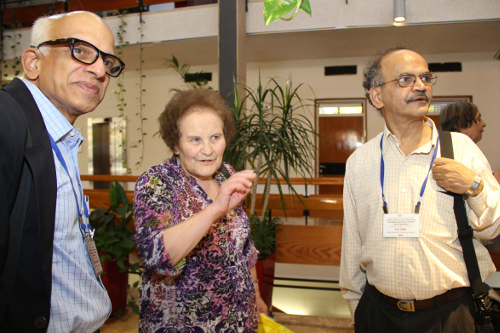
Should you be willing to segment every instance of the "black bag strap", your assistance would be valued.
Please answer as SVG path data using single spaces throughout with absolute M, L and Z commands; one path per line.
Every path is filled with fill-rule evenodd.
M 224 165 L 224 164 L 221 163 L 221 165 L 219 169 L 219 171 L 223 174 L 226 179 L 226 180 L 230 178 L 231 175 L 227 169 Z
M 6 296 L 7 303 L 11 300 L 16 274 L 25 219 L 27 209 L 28 197 L 32 179 L 32 174 L 26 160 L 24 161 L 21 178 L 15 202 L 9 218 L 9 238 L 8 253 L 2 278 L 7 298 Z M 25 148 L 32 147 L 31 133 L 27 127 L 26 140 L 26 144 Z
M 469 224 L 467 218 L 465 204 L 463 197 L 459 194 L 449 192 L 445 193 L 454 197 L 454 209 L 458 230 L 458 237 L 463 250 L 464 259 L 468 274 L 470 284 L 473 290 L 473 294 L 477 297 L 486 293 L 481 277 L 476 254 L 473 244 L 473 229 Z M 452 144 L 451 133 L 446 131 L 439 131 L 440 135 L 440 139 L 441 157 L 444 157 L 454 159 L 453 148 Z

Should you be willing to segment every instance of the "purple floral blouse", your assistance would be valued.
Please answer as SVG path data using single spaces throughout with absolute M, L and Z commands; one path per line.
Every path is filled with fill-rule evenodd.
M 254 246 L 249 230 L 249 222 L 243 203 L 214 224 L 190 254 L 176 265 L 172 265 L 169 255 L 163 244 L 162 234 L 166 228 L 178 224 L 199 212 L 209 205 L 212 201 L 192 177 L 185 173 L 177 160 L 173 158 L 168 162 L 152 167 L 139 178 L 136 184 L 134 201 L 136 233 L 135 240 L 138 246 L 138 252 L 144 263 L 140 296 L 140 332 L 256 332 L 258 323 L 255 291 L 250 271 L 257 261 L 257 251 Z M 214 176 L 220 184 L 226 179 L 218 171 Z M 225 164 L 231 174 L 235 172 L 233 168 Z

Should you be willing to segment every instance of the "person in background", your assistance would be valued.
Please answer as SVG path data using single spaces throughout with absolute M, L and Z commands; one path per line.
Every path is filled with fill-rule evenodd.
M 0 94 L 0 193 L 0 332 L 98 332 L 111 311 L 111 302 L 99 278 L 100 264 L 90 257 L 87 247 L 94 243 L 87 221 L 88 213 L 79 177 L 77 151 L 84 138 L 73 125 L 78 117 L 94 110 L 104 98 L 111 77 L 117 77 L 126 65 L 114 55 L 114 37 L 106 23 L 97 15 L 87 12 L 73 12 L 37 19 L 32 29 L 31 46 L 24 51 L 21 58 L 24 72 L 24 80 L 15 79 L 3 88 Z
M 485 122 L 482 118 L 480 112 L 475 104 L 465 101 L 458 101 L 447 105 L 441 112 L 439 118 L 439 124 L 442 130 L 454 132 L 460 132 L 468 136 L 477 144 L 482 139 L 482 135 L 486 126 Z M 500 171 L 494 173 L 496 181 L 500 182 Z
M 344 215 L 340 277 L 340 287 L 354 319 L 356 332 L 421 332 L 474 333 L 475 306 L 461 247 L 458 237 L 452 199 L 445 191 L 462 194 L 466 200 L 468 219 L 474 231 L 473 241 L 483 281 L 497 271 L 487 250 L 478 239 L 491 239 L 500 234 L 500 187 L 493 177 L 489 164 L 477 146 L 466 135 L 451 133 L 455 160 L 440 157 L 439 136 L 435 124 L 426 116 L 432 99 L 433 87 L 438 77 L 429 71 L 427 62 L 420 54 L 403 47 L 393 47 L 384 51 L 365 68 L 363 85 L 370 102 L 382 113 L 386 125 L 384 131 L 355 151 L 347 161 L 344 185 Z
M 269 313 L 260 296 L 255 266 L 258 253 L 250 236 L 249 221 L 242 201 L 251 190 L 252 182 L 256 176 L 253 171 L 247 170 L 236 173 L 230 165 L 222 162 L 224 151 L 235 134 L 233 114 L 219 94 L 211 90 L 196 89 L 176 93 L 159 118 L 161 136 L 174 155 L 169 161 L 150 168 L 137 180 L 134 199 L 135 222 L 137 231 L 135 238 L 140 256 L 144 262 L 145 271 L 142 276 L 140 303 L 140 332 L 171 332 L 256 332 L 259 312 Z

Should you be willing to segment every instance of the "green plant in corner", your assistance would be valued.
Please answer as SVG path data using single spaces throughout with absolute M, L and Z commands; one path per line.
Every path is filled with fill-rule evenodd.
M 129 226 L 133 217 L 133 205 L 129 202 L 123 187 L 116 181 L 110 185 L 109 198 L 112 206 L 104 210 L 100 208 L 93 210 L 89 217 L 89 223 L 95 231 L 94 238 L 97 249 L 100 253 L 100 257 L 103 264 L 107 259 L 116 263 L 122 272 L 128 271 L 129 274 L 142 274 L 142 267 L 138 264 L 128 265 L 129 256 L 135 245 L 133 238 L 134 234 L 134 229 Z M 138 307 L 134 298 L 132 298 L 128 305 L 136 313 L 138 313 Z M 136 288 L 139 283 L 135 283 L 132 287 Z M 127 285 L 124 287 L 128 290 L 131 286 Z
M 313 139 L 317 133 L 308 118 L 301 114 L 296 114 L 299 109 L 308 109 L 303 99 L 299 96 L 298 91 L 303 85 L 293 87 L 291 78 L 287 79 L 284 86 L 276 79 L 270 79 L 266 86 L 263 86 L 259 74 L 259 84 L 255 90 L 245 87 L 246 95 L 242 97 L 240 102 L 235 100 L 233 107 L 236 117 L 237 136 L 225 151 L 224 160 L 233 165 L 238 170 L 242 170 L 247 162 L 255 170 L 257 177 L 253 184 L 250 202 L 250 215 L 254 215 L 258 177 L 266 177 L 266 184 L 264 188 L 264 200 L 261 220 L 264 219 L 270 194 L 271 179 L 275 180 L 283 206 L 284 211 L 285 209 L 282 185 L 286 185 L 293 194 L 298 195 L 289 180 L 292 169 L 300 177 L 306 178 L 311 175 L 314 169 L 314 153 L 316 149 Z M 248 109 L 242 110 L 246 102 Z M 234 88 L 235 96 L 237 96 L 236 88 Z
M 89 220 L 90 225 L 95 231 L 94 237 L 98 251 L 102 252 L 101 261 L 109 260 L 116 262 L 122 272 L 127 270 L 128 257 L 135 245 L 133 240 L 134 230 L 128 226 L 133 217 L 133 206 L 129 201 L 122 186 L 116 181 L 110 185 L 109 198 L 111 202 L 111 206 L 104 210 L 100 208 L 93 210 L 90 215 Z
M 281 84 L 279 80 L 272 78 L 263 87 L 259 73 L 259 84 L 255 90 L 245 87 L 246 94 L 240 99 L 236 83 L 233 87 L 235 99 L 232 106 L 235 115 L 237 134 L 230 146 L 225 151 L 224 160 L 232 165 L 238 170 L 243 170 L 248 163 L 257 175 L 253 185 L 249 203 L 250 210 L 249 214 L 251 233 L 257 248 L 265 257 L 269 255 L 269 247 L 274 250 L 276 229 L 280 219 L 274 218 L 270 221 L 266 216 L 271 190 L 271 181 L 274 179 L 279 192 L 283 208 L 286 212 L 285 202 L 282 185 L 287 185 L 290 192 L 296 195 L 299 201 L 301 200 L 296 191 L 290 182 L 290 175 L 292 171 L 304 178 L 311 175 L 314 169 L 314 153 L 316 149 L 313 140 L 316 133 L 312 124 L 306 116 L 296 113 L 301 109 L 307 109 L 307 106 L 299 95 L 298 91 L 303 85 L 293 86 L 291 78 L 287 79 L 285 85 Z M 257 187 L 259 177 L 266 177 L 261 216 L 255 216 L 255 209 L 257 197 Z
M 499 60 L 500 60 L 500 51 L 499 51 L 495 54 L 494 59 Z
M 270 256 L 275 252 L 276 242 L 276 233 L 279 232 L 279 226 L 281 222 L 280 218 L 276 217 L 269 219 L 265 217 L 262 221 L 258 216 L 252 215 L 249 216 L 250 226 L 250 231 L 255 247 L 259 250 L 258 261 L 262 261 Z

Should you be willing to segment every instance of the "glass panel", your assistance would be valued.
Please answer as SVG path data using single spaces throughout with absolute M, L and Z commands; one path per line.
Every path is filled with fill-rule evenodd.
M 435 102 L 430 105 L 428 113 L 437 115 L 445 108 L 447 104 L 452 103 L 450 102 Z
M 363 112 L 363 107 L 360 105 L 346 104 L 348 105 L 338 105 L 334 106 L 326 104 L 327 105 L 321 105 L 321 103 L 318 109 L 319 109 L 319 115 L 328 115 L 349 114 L 362 114 Z
M 343 106 L 345 107 L 340 107 L 340 114 L 361 114 L 363 113 L 363 109 L 362 106 Z
M 322 115 L 328 115 L 337 114 L 339 113 L 338 110 L 340 108 L 336 107 L 319 107 L 319 114 Z

